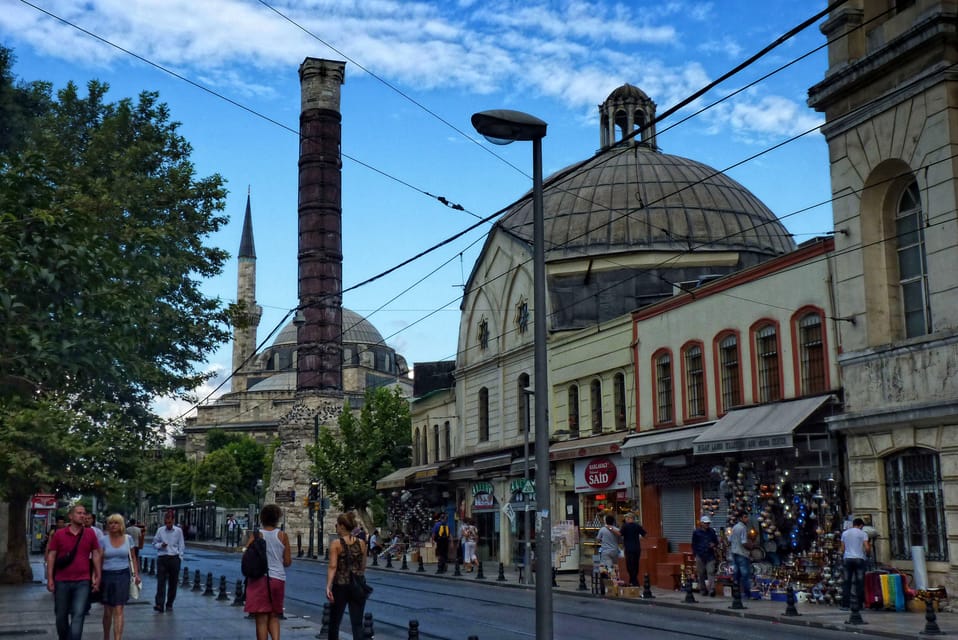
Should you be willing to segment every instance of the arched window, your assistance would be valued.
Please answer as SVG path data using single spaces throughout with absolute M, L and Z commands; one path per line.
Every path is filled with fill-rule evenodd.
M 911 559 L 911 546 L 920 546 L 924 548 L 927 561 L 949 561 L 941 475 L 938 454 L 932 450 L 920 448 L 911 448 L 885 459 L 885 474 L 889 523 L 889 537 L 891 558 L 902 560 Z
M 451 459 L 451 430 L 449 421 L 445 421 L 444 426 L 444 440 L 445 444 L 444 457 L 447 460 Z
M 421 459 L 421 464 L 429 464 L 429 459 L 427 441 L 427 426 L 424 426 L 421 433 L 420 437 Z
M 705 417 L 706 413 L 705 384 L 703 356 L 703 351 L 700 344 L 695 343 L 686 347 L 683 352 L 685 403 L 686 419 L 693 419 Z
M 489 395 L 487 387 L 484 387 L 479 390 L 478 399 L 479 432 L 478 436 L 479 442 L 487 442 L 489 439 Z
M 926 257 L 922 208 L 917 182 L 913 181 L 903 193 L 899 201 L 896 214 L 895 225 L 903 318 L 906 338 L 928 334 L 932 331 L 931 313 L 928 292 L 927 263 Z
M 781 365 L 777 326 L 771 322 L 758 326 L 754 331 L 754 339 L 756 382 L 757 387 L 755 396 L 758 402 L 763 403 L 773 402 L 781 399 Z
M 517 421 L 517 433 L 524 434 L 529 428 L 529 394 L 527 393 L 530 381 L 528 374 L 523 373 L 518 376 L 516 389 L 517 399 Z
M 434 445 L 433 449 L 434 453 L 434 461 L 438 461 L 440 458 L 440 454 L 442 450 L 441 446 L 440 437 L 439 425 L 435 424 L 433 427 L 433 435 Z
M 813 311 L 801 315 L 796 324 L 798 346 L 800 394 L 816 394 L 824 392 L 827 388 L 826 363 L 826 356 L 824 342 L 822 313 Z
M 602 409 L 602 393 L 600 380 L 594 379 L 590 384 L 590 396 L 591 422 L 592 434 L 597 435 L 602 433 L 603 426 Z
M 579 438 L 579 393 L 578 386 L 573 384 L 569 386 L 568 395 L 568 421 L 570 438 Z
M 419 428 L 416 428 L 415 433 L 413 440 L 413 465 L 418 466 L 422 464 L 422 455 L 420 449 L 420 445 L 419 440 L 420 436 L 420 432 Z
M 717 344 L 718 380 L 720 387 L 720 400 L 719 413 L 723 414 L 743 403 L 741 378 L 740 355 L 738 336 L 733 332 L 720 337 Z
M 614 375 L 614 418 L 616 430 L 626 430 L 627 426 L 625 388 L 625 376 L 621 372 Z
M 654 392 L 656 399 L 656 414 L 654 420 L 655 424 L 664 424 L 674 422 L 673 409 L 672 366 L 671 353 L 662 352 L 653 357 L 654 369 L 653 379 L 655 384 Z

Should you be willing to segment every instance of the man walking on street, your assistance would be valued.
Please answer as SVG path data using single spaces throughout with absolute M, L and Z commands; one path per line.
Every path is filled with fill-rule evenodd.
M 58 640 L 81 640 L 85 618 L 91 589 L 99 591 L 102 565 L 102 554 L 98 539 L 94 531 L 85 527 L 87 513 L 84 505 L 74 504 L 68 512 L 69 525 L 55 532 L 48 543 L 46 555 L 47 569 L 47 589 L 54 594 L 56 624 Z M 92 582 L 91 577 L 91 558 L 92 562 Z
M 862 518 L 855 518 L 851 526 L 842 533 L 841 540 L 841 551 L 843 555 L 844 578 L 842 586 L 842 595 L 840 610 L 848 611 L 851 604 L 851 610 L 860 611 L 863 603 L 866 560 L 870 551 L 870 542 L 868 536 L 863 529 L 865 523 Z M 855 596 L 854 603 L 850 599 L 852 586 L 854 586 Z
M 700 517 L 699 526 L 693 531 L 691 545 L 695 557 L 698 586 L 702 595 L 715 596 L 715 577 L 717 566 L 717 560 L 715 551 L 719 543 L 717 535 L 711 527 L 711 519 L 707 514 Z
M 624 516 L 625 522 L 621 529 L 621 534 L 625 556 L 627 572 L 629 576 L 629 586 L 639 586 L 638 579 L 641 551 L 641 538 L 647 535 L 646 530 L 639 524 L 635 523 L 635 514 L 629 513 Z
M 446 514 L 442 514 L 439 519 L 434 525 L 432 533 L 432 539 L 436 546 L 436 553 L 438 564 L 437 573 L 444 573 L 446 569 L 446 565 L 448 561 L 448 554 L 450 538 L 450 533 Z
M 745 601 L 751 597 L 751 569 L 750 552 L 754 544 L 750 541 L 748 524 L 749 516 L 748 512 L 744 511 L 739 514 L 739 520 L 733 528 L 729 538 L 731 558 L 734 566 L 734 572 L 733 577 L 739 586 L 741 598 Z
M 171 613 L 176 594 L 181 561 L 185 548 L 185 542 L 183 533 L 180 527 L 174 525 L 174 515 L 172 509 L 165 514 L 164 521 L 165 526 L 158 529 L 154 538 L 153 545 L 157 551 L 157 587 L 154 610 L 160 613 L 164 612 L 164 602 L 166 611 Z

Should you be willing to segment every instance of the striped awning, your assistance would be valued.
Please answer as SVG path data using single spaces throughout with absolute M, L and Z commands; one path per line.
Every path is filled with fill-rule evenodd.
M 493 494 L 493 485 L 488 482 L 478 482 L 473 485 L 472 493 L 474 496 L 481 493 Z

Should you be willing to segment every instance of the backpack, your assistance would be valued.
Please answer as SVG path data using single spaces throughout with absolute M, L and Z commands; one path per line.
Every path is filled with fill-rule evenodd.
M 241 561 L 241 571 L 244 577 L 251 579 L 255 579 L 263 576 L 268 573 L 268 562 L 266 544 L 265 540 L 261 536 L 257 536 L 244 552 Z

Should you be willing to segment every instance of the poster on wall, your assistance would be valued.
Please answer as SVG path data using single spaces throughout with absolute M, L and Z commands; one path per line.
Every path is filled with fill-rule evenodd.
M 627 489 L 632 486 L 632 460 L 617 454 L 604 456 L 600 456 L 576 461 L 574 469 L 575 492 L 580 493 L 589 493 L 622 489 Z

